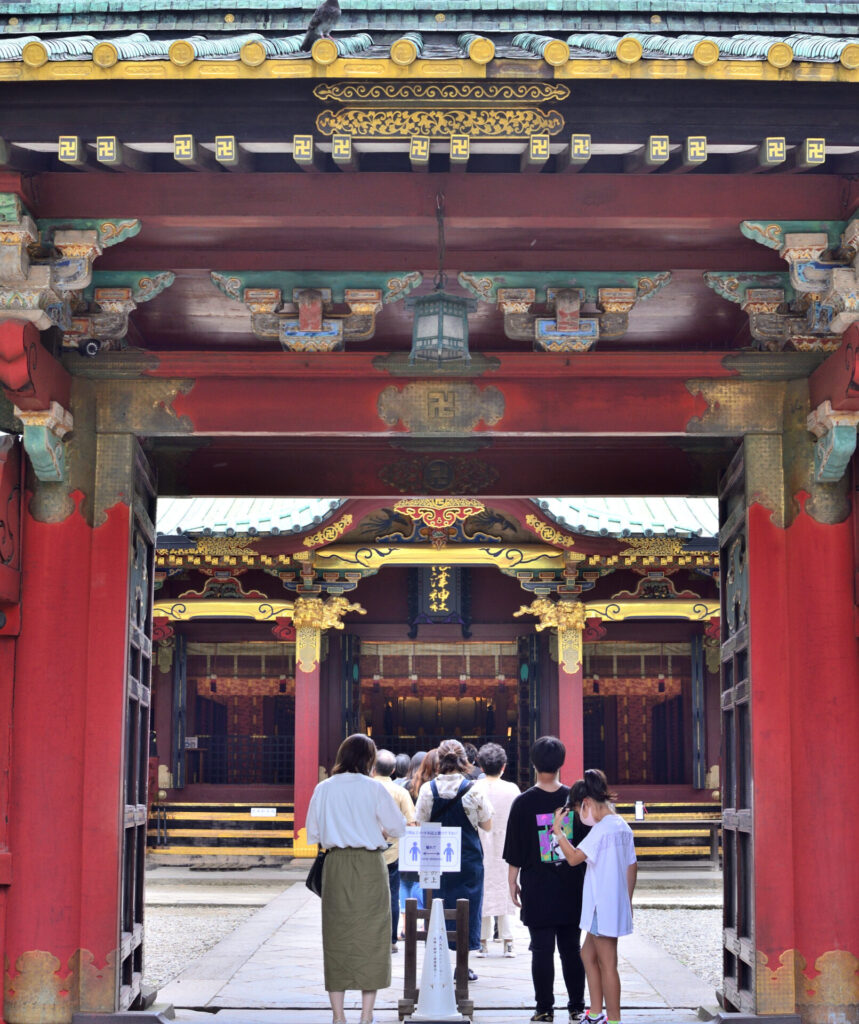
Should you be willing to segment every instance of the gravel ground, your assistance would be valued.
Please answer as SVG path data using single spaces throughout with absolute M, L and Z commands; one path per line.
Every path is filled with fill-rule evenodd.
M 145 920 L 146 938 L 144 983 L 161 987 L 175 977 L 191 963 L 218 943 L 257 911 L 260 907 L 224 906 L 203 907 L 199 906 L 147 906 Z
M 722 983 L 722 911 L 715 909 L 694 909 L 675 908 L 666 910 L 646 909 L 635 909 L 634 926 L 636 932 L 660 945 L 672 956 L 693 971 L 699 978 L 715 987 Z

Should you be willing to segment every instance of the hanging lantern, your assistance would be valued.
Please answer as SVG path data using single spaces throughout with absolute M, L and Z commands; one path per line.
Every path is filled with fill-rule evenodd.
M 414 309 L 412 344 L 409 362 L 424 361 L 433 361 L 438 364 L 454 360 L 471 361 L 468 346 L 468 313 L 477 307 L 474 300 L 445 293 L 446 277 L 444 273 L 445 248 L 444 221 L 444 193 L 439 193 L 436 198 L 436 212 L 438 236 L 438 269 L 435 279 L 435 290 L 427 295 L 408 300 L 407 305 Z
M 414 308 L 414 318 L 410 364 L 419 361 L 434 361 L 438 363 L 454 360 L 471 361 L 468 346 L 468 313 L 476 307 L 474 300 L 448 294 L 438 287 L 431 294 L 413 299 L 408 303 Z

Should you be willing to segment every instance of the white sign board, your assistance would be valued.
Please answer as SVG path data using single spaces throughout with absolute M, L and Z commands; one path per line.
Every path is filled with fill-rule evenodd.
M 419 830 L 420 838 L 420 851 L 419 882 L 422 889 L 434 889 L 440 887 L 441 855 L 441 836 L 442 826 L 437 823 L 422 823 Z
M 424 823 L 419 829 L 407 828 L 406 835 L 399 840 L 398 870 L 412 872 L 457 872 L 461 870 L 461 829 L 457 827 L 443 827 L 435 823 Z
M 275 818 L 277 813 L 277 809 L 273 807 L 251 807 L 250 812 L 250 816 L 253 818 Z

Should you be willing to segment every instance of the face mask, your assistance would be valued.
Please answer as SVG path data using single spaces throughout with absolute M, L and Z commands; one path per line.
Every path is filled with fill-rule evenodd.
M 583 804 L 579 812 L 580 819 L 585 826 L 592 827 L 596 825 L 596 820 L 591 812 L 585 812 Z

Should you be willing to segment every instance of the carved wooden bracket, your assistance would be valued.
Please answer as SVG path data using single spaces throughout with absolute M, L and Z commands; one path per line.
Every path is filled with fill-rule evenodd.
M 23 444 L 38 479 L 47 482 L 60 482 L 66 479 L 67 470 L 63 440 L 73 427 L 73 416 L 56 402 L 51 402 L 49 409 L 36 411 L 25 410 L 15 407 L 14 412 L 23 424 Z

